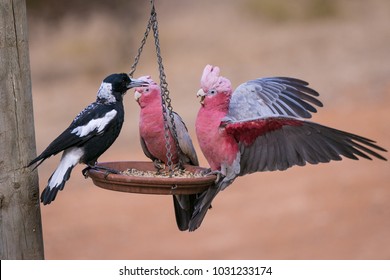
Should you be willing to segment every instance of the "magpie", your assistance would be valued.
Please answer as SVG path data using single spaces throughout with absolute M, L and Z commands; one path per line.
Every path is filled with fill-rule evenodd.
M 63 189 L 66 182 L 70 177 L 71 172 L 74 166 L 80 163 L 86 164 L 88 166 L 83 171 L 83 175 L 90 168 L 96 168 L 96 164 L 98 157 L 104 153 L 114 142 L 118 136 L 123 125 L 124 119 L 123 97 L 129 88 L 149 85 L 148 82 L 132 79 L 125 73 L 119 74 L 111 74 L 104 79 L 97 93 L 97 99 L 77 115 L 67 129 L 61 134 L 37 157 L 28 164 L 28 167 L 36 163 L 35 169 L 46 159 L 62 151 L 63 153 L 59 164 L 57 168 L 48 180 L 48 184 L 41 194 L 41 201 L 44 205 L 49 204 L 55 200 L 58 191 Z

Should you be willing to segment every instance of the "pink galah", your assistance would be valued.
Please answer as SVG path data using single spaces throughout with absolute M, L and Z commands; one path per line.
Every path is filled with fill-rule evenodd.
M 161 96 L 161 88 L 152 80 L 150 76 L 145 76 L 138 78 L 142 81 L 148 82 L 150 86 L 135 88 L 135 98 L 141 108 L 140 113 L 139 128 L 141 145 L 145 155 L 153 161 L 157 169 L 161 168 L 161 164 L 167 163 L 167 154 L 165 133 L 164 126 L 163 111 Z M 175 125 L 177 134 L 180 151 L 178 152 L 173 138 L 171 132 L 171 125 L 169 121 L 169 139 L 171 147 L 172 159 L 173 164 L 178 164 L 180 156 L 182 164 L 199 165 L 197 156 L 193 144 L 186 127 L 182 119 L 177 113 L 173 112 Z M 188 229 L 188 224 L 193 212 L 193 206 L 197 195 L 173 195 L 176 219 L 178 227 L 182 231 Z
M 314 97 L 319 95 L 316 91 L 308 87 L 308 83 L 298 79 L 277 77 L 256 79 L 242 84 L 233 92 L 229 80 L 220 75 L 220 68 L 207 65 L 204 70 L 201 80 L 201 88 L 197 94 L 201 99 L 201 105 L 196 122 L 196 132 L 200 147 L 214 173 L 218 173 L 220 177 L 215 185 L 200 195 L 195 205 L 194 213 L 189 226 L 190 231 L 196 230 L 201 224 L 207 211 L 216 195 L 232 183 L 236 177 L 255 172 L 264 171 L 284 170 L 295 165 L 303 166 L 307 163 L 314 164 L 336 160 L 341 160 L 342 156 L 356 160 L 361 157 L 371 160 L 371 156 L 379 159 L 387 160 L 374 150 L 386 151 L 371 140 L 354 134 L 338 130 L 308 121 L 303 119 L 312 117 L 310 112 L 317 112 L 313 105 L 322 106 L 321 102 Z

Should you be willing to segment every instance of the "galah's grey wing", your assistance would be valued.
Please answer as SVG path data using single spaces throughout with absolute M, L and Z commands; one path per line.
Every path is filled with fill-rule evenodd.
M 233 92 L 230 103 L 228 115 L 231 119 L 238 120 L 252 119 L 257 118 L 273 116 L 286 116 L 306 118 L 311 118 L 311 113 L 318 112 L 314 106 L 322 107 L 324 105 L 315 97 L 319 96 L 318 92 L 308 87 L 308 83 L 298 79 L 283 77 L 273 77 L 271 78 L 263 78 L 252 80 L 242 84 Z
M 198 166 L 199 164 L 198 158 L 192 141 L 185 124 L 181 117 L 175 112 L 173 112 L 176 130 L 179 146 L 181 150 L 183 158 L 183 163 L 186 163 L 191 165 Z M 172 131 L 172 127 L 169 121 L 170 128 Z
M 188 164 L 198 166 L 199 164 L 196 152 L 189 134 L 184 122 L 180 116 L 175 112 L 173 112 L 174 120 L 177 136 L 179 147 L 181 151 L 181 159 L 184 164 Z M 197 196 L 195 193 L 190 195 L 173 195 L 173 199 L 174 205 L 175 215 L 178 228 L 182 231 L 189 229 L 189 223 L 192 216 L 194 210 L 194 206 Z M 171 133 L 173 136 L 172 129 L 172 124 L 168 122 Z
M 295 165 L 303 166 L 307 163 L 314 164 L 336 160 L 341 160 L 342 156 L 356 160 L 360 157 L 368 159 L 375 157 L 379 159 L 386 160 L 384 157 L 377 153 L 377 151 L 386 151 L 372 140 L 350 133 L 335 129 L 311 122 L 293 118 L 283 117 L 272 117 L 274 118 L 256 119 L 241 122 L 235 121 L 221 123 L 227 133 L 233 136 L 239 144 L 240 152 L 239 172 L 239 176 L 258 171 L 265 171 L 284 170 Z
M 141 147 L 146 157 L 147 157 L 153 161 L 157 159 L 156 157 L 152 155 L 147 147 L 147 146 L 143 138 L 141 137 L 140 136 L 140 141 Z

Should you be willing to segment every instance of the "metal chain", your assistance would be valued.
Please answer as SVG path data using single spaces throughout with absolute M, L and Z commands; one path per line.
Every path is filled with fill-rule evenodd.
M 139 48 L 133 64 L 129 73 L 129 77 L 133 77 L 133 75 L 139 62 L 140 57 L 142 52 L 148 36 L 152 27 L 152 23 L 153 15 L 155 12 L 154 8 L 154 4 L 152 2 L 152 7 L 151 16 L 150 16 L 146 30 L 144 34 L 144 37 L 141 42 L 141 46 Z
M 153 35 L 154 35 L 157 58 L 159 69 L 159 73 L 161 93 L 162 107 L 164 123 L 164 135 L 166 143 L 166 153 L 167 161 L 166 163 L 169 168 L 170 176 L 172 177 L 174 171 L 172 158 L 173 156 L 172 151 L 172 147 L 170 141 L 170 131 L 174 140 L 177 152 L 179 168 L 182 169 L 183 165 L 181 154 L 181 150 L 179 145 L 176 127 L 174 120 L 173 108 L 171 104 L 171 99 L 169 96 L 168 84 L 166 80 L 166 77 L 162 60 L 160 44 L 159 39 L 157 16 L 154 4 L 154 0 L 150 0 L 152 7 L 150 16 L 148 24 L 142 40 L 140 48 L 139 48 L 133 64 L 129 73 L 129 76 L 132 78 L 137 66 L 146 41 L 151 29 L 153 29 Z M 169 127 L 168 118 L 171 125 L 171 131 Z
M 176 147 L 179 166 L 180 169 L 183 168 L 183 164 L 181 160 L 182 157 L 180 156 L 181 150 L 179 145 L 176 127 L 175 123 L 174 118 L 173 108 L 171 104 L 171 99 L 169 96 L 168 84 L 166 80 L 166 77 L 162 60 L 160 44 L 159 37 L 157 15 L 154 9 L 154 5 L 152 2 L 154 12 L 152 16 L 152 26 L 154 33 L 155 44 L 158 63 L 159 68 L 161 93 L 163 112 L 165 134 L 166 146 L 166 151 L 167 163 L 170 173 L 170 177 L 173 174 L 172 149 L 169 139 L 170 140 L 169 132 L 171 132 Z M 171 125 L 171 130 L 169 129 L 169 125 L 168 120 Z

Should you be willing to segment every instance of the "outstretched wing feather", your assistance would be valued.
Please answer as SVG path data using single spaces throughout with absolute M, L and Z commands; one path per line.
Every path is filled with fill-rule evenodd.
M 250 173 L 260 171 L 265 171 L 284 170 L 295 165 L 315 164 L 327 162 L 334 160 L 341 160 L 342 156 L 356 160 L 360 157 L 368 159 L 375 157 L 379 159 L 387 160 L 376 151 L 386 151 L 385 149 L 377 145 L 372 140 L 350 133 L 335 129 L 311 122 L 292 118 L 280 117 L 275 118 L 255 119 L 240 122 L 234 121 L 227 121 L 222 124 L 228 134 L 232 135 L 238 143 L 240 148 L 240 175 L 244 175 Z
M 283 77 L 273 77 L 271 78 L 264 78 L 252 80 L 242 84 L 233 92 L 230 103 L 228 116 L 233 119 L 238 120 L 242 120 L 250 118 L 261 118 L 281 115 L 279 116 L 310 118 L 312 113 L 318 112 L 314 106 L 323 107 L 322 103 L 315 97 L 319 96 L 318 92 L 308 87 L 308 83 L 298 79 Z M 245 111 L 241 108 L 247 108 Z

